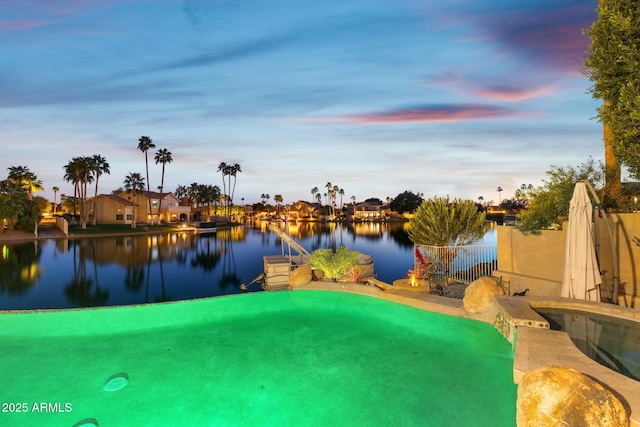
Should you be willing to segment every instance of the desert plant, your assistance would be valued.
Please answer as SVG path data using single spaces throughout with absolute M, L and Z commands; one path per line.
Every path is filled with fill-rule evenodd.
M 482 238 L 487 230 L 485 223 L 485 212 L 479 211 L 474 201 L 457 199 L 450 201 L 448 197 L 433 197 L 435 198 L 423 201 L 409 225 L 408 234 L 410 239 L 414 244 L 440 246 L 459 246 L 471 244 Z
M 429 263 L 440 263 L 444 269 L 444 274 L 448 275 L 448 267 L 456 257 L 458 252 L 457 247 L 474 243 L 483 237 L 487 230 L 485 222 L 486 215 L 484 211 L 480 211 L 474 201 L 457 199 L 450 201 L 448 197 L 434 197 L 433 199 L 425 200 L 418 209 L 414 217 L 409 224 L 408 234 L 410 239 L 415 245 L 448 247 L 444 251 L 436 250 L 425 262 L 417 246 L 415 249 L 417 265 L 414 265 L 414 269 L 428 267 L 428 271 L 433 271 Z
M 357 283 L 361 282 L 363 279 L 363 273 L 362 269 L 359 265 L 355 264 L 357 265 L 353 265 L 346 270 L 343 276 L 343 278 L 347 281 Z
M 355 251 L 352 251 L 341 245 L 334 253 L 331 249 L 318 249 L 312 252 L 309 258 L 310 263 L 314 269 L 322 270 L 327 278 L 336 280 L 344 277 L 345 273 L 353 266 L 357 264 L 359 252 Z

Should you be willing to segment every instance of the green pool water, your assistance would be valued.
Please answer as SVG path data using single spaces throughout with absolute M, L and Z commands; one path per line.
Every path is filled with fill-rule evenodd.
M 227 297 L 154 305 L 0 315 L 0 394 L 3 405 L 0 426 L 70 426 L 88 419 L 104 426 L 515 426 L 516 387 L 512 380 L 513 352 L 510 346 L 491 325 L 429 312 L 366 296 L 324 291 L 254 293 Z M 126 373 L 118 379 L 118 391 L 104 390 L 110 376 Z

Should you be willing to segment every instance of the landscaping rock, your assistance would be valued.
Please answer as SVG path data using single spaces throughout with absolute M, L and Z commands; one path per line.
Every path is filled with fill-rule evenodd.
M 313 269 L 312 272 L 313 280 L 317 281 L 322 280 L 325 278 L 325 274 L 323 270 L 317 269 Z
M 504 289 L 499 285 L 497 283 L 495 279 L 490 277 L 481 277 L 474 281 L 466 288 L 463 300 L 464 307 L 468 313 L 476 314 L 485 312 L 491 304 L 495 296 L 504 295 Z
M 311 282 L 313 276 L 312 275 L 311 266 L 312 265 L 308 264 L 301 265 L 291 272 L 288 279 L 289 287 L 301 285 L 305 285 Z
M 629 417 L 624 406 L 616 396 L 597 382 L 583 374 L 573 369 L 559 366 L 548 366 L 525 373 L 518 387 L 516 407 L 516 422 L 518 427 L 559 426 L 610 427 L 629 426 Z

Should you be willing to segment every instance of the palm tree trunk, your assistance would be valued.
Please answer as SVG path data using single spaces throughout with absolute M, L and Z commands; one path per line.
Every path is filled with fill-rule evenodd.
M 148 155 L 146 150 L 145 152 L 146 173 L 146 177 L 147 181 L 146 184 L 148 200 L 148 205 L 149 211 L 148 209 L 149 220 L 150 224 L 153 224 L 152 206 L 151 204 L 150 189 L 148 167 Z
M 98 184 L 99 176 L 100 175 L 96 174 L 96 182 L 94 194 L 93 207 L 93 212 L 92 225 L 97 225 L 96 205 L 97 199 Z
M 165 164 L 163 161 L 162 166 L 162 174 L 161 179 L 160 194 L 160 198 L 158 208 L 158 223 L 160 220 L 161 208 L 163 196 L 164 175 L 165 173 Z

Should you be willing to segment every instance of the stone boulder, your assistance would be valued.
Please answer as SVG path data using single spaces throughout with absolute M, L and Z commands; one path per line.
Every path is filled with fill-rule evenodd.
M 468 313 L 475 314 L 484 313 L 492 303 L 495 296 L 504 295 L 504 289 L 497 283 L 496 279 L 489 277 L 481 277 L 474 281 L 466 288 L 463 300 L 464 307 Z
M 303 264 L 298 267 L 290 273 L 288 280 L 289 288 L 300 285 L 306 285 L 311 282 L 313 276 L 312 275 L 311 264 Z
M 569 426 L 599 427 L 604 426 L 610 427 L 629 426 L 629 417 L 624 406 L 616 396 L 606 389 L 602 385 L 574 369 L 558 366 L 547 366 L 525 373 L 518 387 L 516 407 L 516 422 L 518 427 Z
M 323 270 L 317 269 L 313 269 L 312 272 L 313 280 L 315 281 L 319 281 L 324 279 L 325 278 L 325 274 Z

